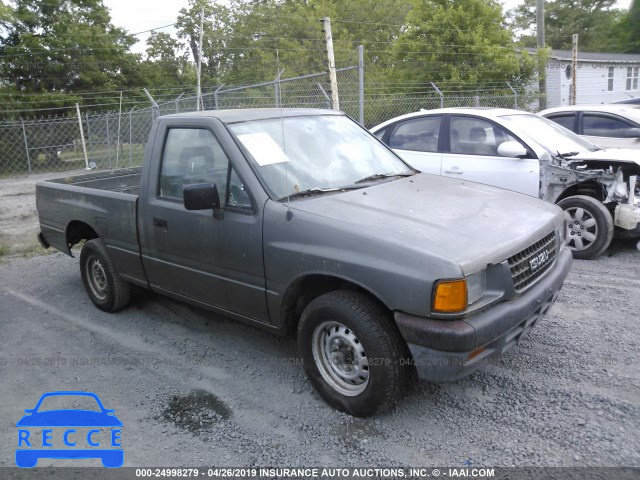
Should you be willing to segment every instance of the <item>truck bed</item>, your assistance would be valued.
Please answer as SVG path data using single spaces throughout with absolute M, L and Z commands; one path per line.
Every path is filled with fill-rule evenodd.
M 97 172 L 74 176 L 54 179 L 47 181 L 49 182 L 101 190 L 138 195 L 140 190 L 141 176 L 141 167 L 130 168 L 101 172 Z
M 42 181 L 36 183 L 36 200 L 39 216 L 42 239 L 45 243 L 67 254 L 72 255 L 70 246 L 78 242 L 83 233 L 86 239 L 88 231 L 101 238 L 110 256 L 120 267 L 121 275 L 131 281 L 144 284 L 145 278 L 141 265 L 138 238 L 137 215 L 138 196 L 140 191 L 141 167 L 103 172 L 97 172 Z

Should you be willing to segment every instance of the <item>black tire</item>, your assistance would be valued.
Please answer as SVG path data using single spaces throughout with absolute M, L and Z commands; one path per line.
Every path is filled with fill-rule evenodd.
M 304 310 L 298 328 L 298 346 L 308 378 L 321 397 L 334 408 L 357 417 L 365 417 L 389 409 L 402 395 L 412 376 L 408 348 L 388 312 L 365 294 L 343 290 L 330 292 L 315 299 Z M 346 381 L 342 375 L 353 375 L 359 377 Z M 339 349 L 331 352 L 331 359 L 327 358 L 332 346 Z M 358 363 L 355 358 L 365 358 Z M 366 382 L 361 379 L 366 376 Z
M 103 243 L 100 239 L 94 239 L 86 242 L 82 248 L 80 256 L 80 269 L 84 287 L 92 302 L 100 309 L 107 312 L 115 312 L 127 306 L 131 297 L 131 286 L 119 276 L 117 271 L 110 258 Z
M 565 212 L 567 219 L 567 245 L 572 251 L 574 259 L 593 259 L 603 253 L 609 246 L 612 240 L 614 232 L 614 226 L 612 217 L 608 210 L 600 201 L 588 196 L 578 195 L 562 199 L 558 204 Z

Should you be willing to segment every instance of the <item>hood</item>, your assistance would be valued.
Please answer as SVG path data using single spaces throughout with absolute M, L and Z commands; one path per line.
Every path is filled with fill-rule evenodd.
M 17 423 L 16 426 L 47 427 L 117 427 L 122 426 L 121 421 L 113 415 L 109 415 L 101 412 L 85 410 L 52 410 L 23 416 Z
M 568 157 L 568 160 L 587 160 L 594 161 L 592 160 L 607 162 L 611 161 L 635 163 L 640 167 L 640 150 L 616 148 L 582 152 L 574 156 Z
M 562 223 L 564 218 L 560 208 L 535 198 L 482 184 L 426 174 L 418 174 L 411 177 L 375 185 L 367 188 L 291 202 L 291 209 L 322 217 L 340 228 L 350 230 L 373 239 L 382 239 L 386 242 L 458 264 L 466 275 L 484 268 L 489 264 L 499 263 L 544 237 Z

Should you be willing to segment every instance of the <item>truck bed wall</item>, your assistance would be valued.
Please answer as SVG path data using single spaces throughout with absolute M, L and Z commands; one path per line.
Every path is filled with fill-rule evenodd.
M 54 183 L 66 185 L 72 185 L 101 190 L 105 190 L 124 193 L 129 193 L 135 195 L 139 194 L 141 182 L 141 167 L 130 168 L 103 172 L 94 172 L 87 174 L 69 177 L 65 177 L 49 180 L 50 183 Z
M 40 222 L 41 231 L 46 241 L 54 248 L 71 255 L 67 241 L 67 231 L 72 222 L 81 222 L 92 228 L 103 241 L 109 252 L 111 258 L 122 276 L 137 283 L 147 285 L 140 258 L 137 227 L 137 195 L 81 186 L 75 180 L 67 184 L 57 181 L 43 181 L 36 184 L 36 199 Z M 112 180 L 106 178 L 101 180 L 108 183 Z

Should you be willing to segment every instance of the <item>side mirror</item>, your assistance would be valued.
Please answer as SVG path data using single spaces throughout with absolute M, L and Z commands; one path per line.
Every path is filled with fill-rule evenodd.
M 187 210 L 205 210 L 212 209 L 215 211 L 220 209 L 220 199 L 216 185 L 212 183 L 205 183 L 201 184 L 194 184 L 185 186 L 183 190 L 183 199 L 184 205 Z
M 25 408 L 24 413 L 28 414 L 32 414 L 34 411 L 34 409 L 26 409 Z
M 527 151 L 519 142 L 513 141 L 507 141 L 499 145 L 497 151 L 498 155 L 505 157 L 517 158 L 520 157 L 526 157 Z

